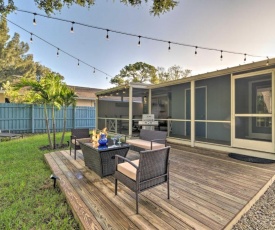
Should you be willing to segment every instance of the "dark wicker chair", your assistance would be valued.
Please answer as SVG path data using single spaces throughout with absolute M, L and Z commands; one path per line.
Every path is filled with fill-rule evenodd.
M 129 188 L 136 193 L 136 212 L 138 215 L 138 194 L 146 190 L 161 184 L 167 183 L 168 199 L 170 199 L 169 182 L 169 160 L 170 146 L 161 149 L 141 151 L 139 160 L 131 161 L 129 159 L 121 157 L 116 155 L 116 169 L 114 174 L 115 180 L 115 195 L 117 195 L 117 180 L 118 180 Z M 120 159 L 124 159 L 124 163 L 119 163 Z
M 73 147 L 74 151 L 74 157 L 76 161 L 76 150 L 80 149 L 80 145 L 79 144 L 78 139 L 89 138 L 90 138 L 89 129 L 87 128 L 80 128 L 76 129 L 71 129 L 70 146 L 70 156 L 71 154 L 71 150 Z

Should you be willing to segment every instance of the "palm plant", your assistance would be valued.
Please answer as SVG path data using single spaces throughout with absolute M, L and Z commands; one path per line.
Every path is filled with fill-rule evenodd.
M 14 90 L 18 90 L 25 87 L 29 88 L 28 95 L 24 95 L 24 99 L 22 99 L 26 102 L 40 104 L 44 106 L 44 110 L 46 127 L 47 131 L 49 144 L 52 149 L 53 147 L 50 135 L 49 122 L 47 108 L 47 106 L 50 102 L 49 94 L 44 86 L 42 81 L 40 82 L 34 81 L 36 80 L 23 78 L 21 80 L 14 85 Z
M 64 137 L 66 130 L 67 112 L 67 108 L 71 105 L 75 106 L 76 104 L 76 98 L 78 97 L 75 93 L 75 91 L 67 86 L 68 85 L 62 84 L 61 87 L 60 96 L 59 98 L 60 102 L 59 102 L 64 108 L 64 112 L 63 127 L 63 131 L 60 143 L 60 145 L 61 147 L 64 141 Z
M 39 104 L 42 104 L 44 107 L 45 120 L 48 137 L 49 145 L 51 149 L 56 149 L 56 144 L 55 113 L 55 108 L 56 106 L 59 110 L 61 106 L 59 102 L 59 98 L 61 90 L 62 83 L 61 76 L 49 73 L 40 79 L 39 83 L 35 80 L 23 78 L 17 83 L 14 85 L 17 90 L 27 86 L 29 89 L 28 97 L 25 94 L 24 101 L 27 102 Z M 50 134 L 49 120 L 47 106 L 50 105 L 52 113 L 52 124 L 53 138 L 53 142 Z

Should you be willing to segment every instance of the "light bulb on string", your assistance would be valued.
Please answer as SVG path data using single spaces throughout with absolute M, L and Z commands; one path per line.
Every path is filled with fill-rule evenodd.
M 270 65 L 269 64 L 269 57 L 267 55 L 266 66 Z
M 95 74 L 95 69 L 94 67 L 93 74 Z
M 246 52 L 244 55 L 244 62 L 246 62 Z
M 198 47 L 196 45 L 195 50 L 195 55 L 197 55 L 197 49 Z
M 70 32 L 73 33 L 74 33 L 74 29 L 73 26 L 75 22 L 73 21 L 72 20 L 72 24 Z
M 38 24 L 36 22 L 36 17 L 35 19 L 36 13 L 32 13 L 34 14 L 33 22 L 33 26 L 34 25 Z
M 138 36 L 139 40 L 138 43 L 138 47 L 142 46 L 141 45 L 141 41 L 140 40 L 141 36 Z
M 223 50 L 221 50 L 221 54 L 220 59 L 222 62 L 223 58 Z
M 34 34 L 30 33 L 31 37 L 30 38 L 30 43 L 34 42 L 33 41 L 32 35 Z
M 106 80 L 108 80 L 108 76 L 106 76 Z
M 106 39 L 107 40 L 109 40 L 109 33 L 108 35 L 109 31 L 107 28 L 106 32 L 107 30 Z
M 59 57 L 59 48 L 57 48 L 57 57 Z
M 170 47 L 171 42 L 169 40 L 168 45 L 169 43 L 168 51 L 171 51 L 171 45 Z
M 78 67 L 80 66 L 79 59 L 78 60 L 78 65 L 77 63 Z

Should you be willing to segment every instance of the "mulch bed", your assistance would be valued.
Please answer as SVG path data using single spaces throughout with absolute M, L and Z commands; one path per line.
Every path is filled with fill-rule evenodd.
M 67 142 L 66 144 L 61 144 L 63 145 L 56 144 L 56 148 L 54 149 L 53 149 L 48 145 L 42 146 L 38 148 L 43 151 L 44 150 L 55 150 L 66 149 L 68 146 Z

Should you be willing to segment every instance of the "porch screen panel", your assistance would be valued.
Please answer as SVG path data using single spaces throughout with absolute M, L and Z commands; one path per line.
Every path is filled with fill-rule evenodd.
M 272 83 L 271 74 L 263 74 L 260 75 L 238 79 L 235 80 L 235 138 L 250 140 L 272 142 Z

